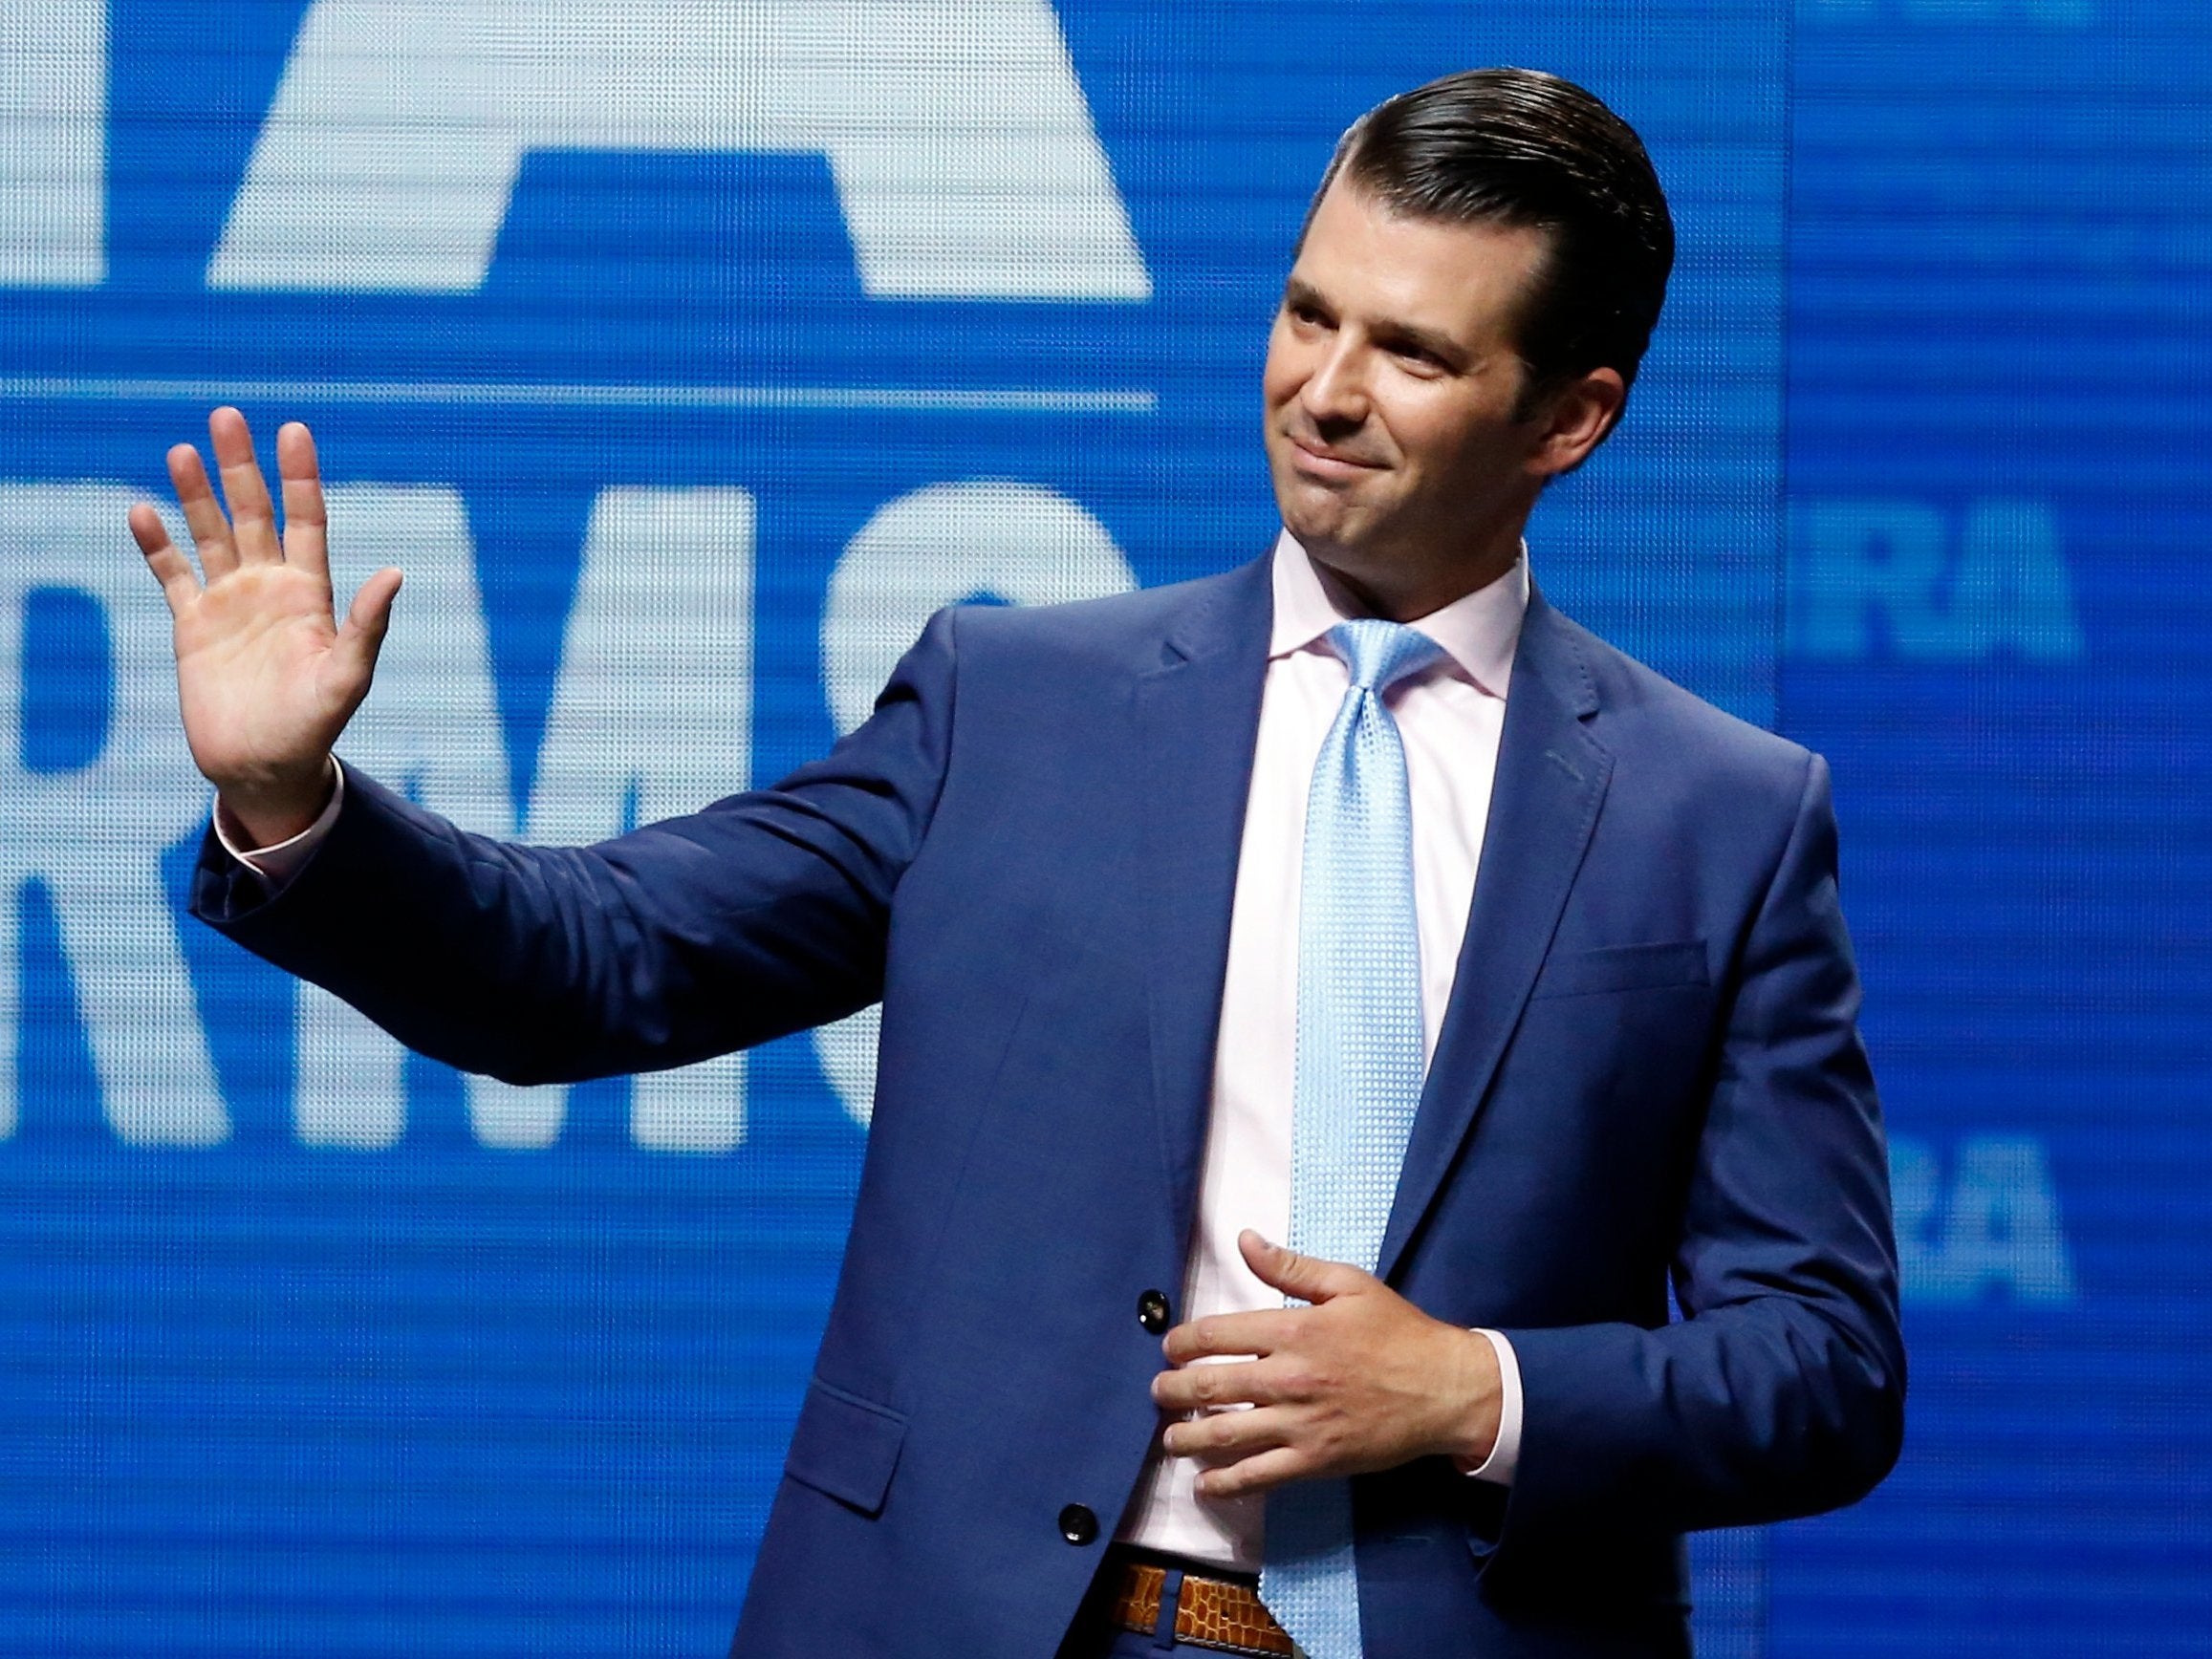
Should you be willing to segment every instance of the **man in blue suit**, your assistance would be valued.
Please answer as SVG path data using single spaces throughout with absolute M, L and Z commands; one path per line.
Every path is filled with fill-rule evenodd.
M 878 1096 L 844 1270 L 732 1650 L 735 1655 L 1308 1653 L 1314 1659 L 1684 1654 L 1683 1532 L 1815 1512 L 1863 1496 L 1897 1456 L 1904 1379 L 1883 1152 L 1838 896 L 1826 769 L 1815 756 L 1700 703 L 1555 614 L 1529 585 L 1521 530 L 1545 483 L 1584 462 L 1616 422 L 1665 291 L 1673 231 L 1636 136 L 1589 94 L 1549 76 L 1501 70 L 1449 77 L 1385 103 L 1349 132 L 1315 199 L 1268 351 L 1266 443 L 1286 531 L 1268 557 L 1220 577 L 1079 606 L 942 613 L 904 659 L 862 729 L 782 783 L 590 849 L 521 849 L 468 836 L 331 759 L 368 681 L 399 580 L 381 571 L 334 627 L 314 444 L 299 425 L 279 434 L 284 535 L 236 411 L 210 421 L 229 519 L 189 446 L 170 457 L 205 580 L 141 507 L 132 527 L 174 610 L 186 731 L 220 806 L 193 887 L 197 913 L 252 949 L 347 998 L 422 1051 L 521 1083 L 677 1066 L 883 1003 Z

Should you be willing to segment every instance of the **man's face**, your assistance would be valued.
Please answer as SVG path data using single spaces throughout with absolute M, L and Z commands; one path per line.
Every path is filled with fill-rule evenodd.
M 1547 475 L 1546 420 L 1514 419 L 1529 371 L 1513 351 L 1513 324 L 1547 250 L 1546 232 L 1534 229 L 1430 222 L 1397 216 L 1338 178 L 1313 215 L 1272 328 L 1264 378 L 1267 453 L 1283 522 L 1312 555 L 1371 593 L 1430 592 L 1450 571 L 1486 569 L 1517 549 L 1520 527 Z

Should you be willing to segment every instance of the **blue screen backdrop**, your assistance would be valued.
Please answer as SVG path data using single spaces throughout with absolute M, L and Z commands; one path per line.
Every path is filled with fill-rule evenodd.
M 546 842 L 592 838 L 781 774 L 849 729 L 930 611 L 957 600 L 1037 603 L 1206 573 L 1263 552 L 1275 528 L 1256 437 L 1263 338 L 1310 189 L 1344 124 L 1384 95 L 1457 67 L 1520 61 L 1584 80 L 1638 125 L 1669 187 L 1683 243 L 1670 307 L 1623 432 L 1543 504 L 1529 534 L 1536 576 L 1561 607 L 1703 694 L 1832 758 L 1873 1046 L 1890 1117 L 1914 1367 L 1910 1445 L 1894 1479 L 1854 1512 L 1697 1544 L 1702 1654 L 2212 1654 L 2212 1126 L 2200 1102 L 2212 1045 L 2210 598 L 2198 563 L 2211 523 L 2212 18 L 2198 0 L 1681 0 L 1243 5 L 1159 0 L 18 0 L 0 10 L 0 1645 L 28 1655 L 715 1654 L 733 1622 L 836 1269 L 872 1095 L 871 1018 L 681 1073 L 558 1090 L 507 1088 L 422 1061 L 184 918 L 179 898 L 208 803 L 177 732 L 165 614 L 121 525 L 216 401 L 315 425 L 330 481 L 341 584 L 392 562 L 409 576 L 376 692 L 341 753 L 472 828 Z

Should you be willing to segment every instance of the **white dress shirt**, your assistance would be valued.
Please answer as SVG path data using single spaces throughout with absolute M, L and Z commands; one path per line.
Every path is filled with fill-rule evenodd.
M 236 824 L 218 803 L 213 815 L 217 838 L 228 854 L 260 875 L 271 892 L 280 888 L 297 873 L 330 832 L 342 808 L 346 788 L 344 766 L 333 759 L 331 766 L 334 784 L 332 797 L 314 823 L 293 836 L 265 848 L 247 850 L 244 829 Z
M 1322 636 L 1357 611 L 1325 583 L 1300 547 L 1286 531 L 1273 553 L 1273 619 L 1235 893 L 1196 1228 L 1180 1319 L 1281 1307 L 1284 1298 L 1249 1272 L 1235 1242 L 1247 1226 L 1281 1244 L 1290 1233 L 1297 987 L 1297 930 L 1307 795 L 1315 761 L 1350 681 L 1347 668 Z M 1405 749 L 1409 790 L 1425 1063 L 1432 1055 L 1452 987 L 1480 861 L 1511 666 L 1530 587 L 1525 557 L 1498 580 L 1411 624 L 1442 645 L 1447 656 L 1386 695 Z M 1261 1565 L 1264 1497 L 1214 1502 L 1195 1494 L 1196 1462 L 1157 1455 L 1119 1529 L 1124 1541 L 1247 1572 Z M 340 766 L 332 801 L 312 828 L 279 845 L 247 851 L 239 830 L 218 810 L 216 831 L 227 851 L 278 887 L 297 873 L 331 830 L 346 786 Z M 1487 1330 L 1502 1374 L 1502 1421 L 1492 1452 L 1472 1477 L 1508 1483 L 1517 1458 L 1523 1409 L 1517 1362 L 1505 1337 Z
M 1320 748 L 1349 686 L 1349 671 L 1323 636 L 1358 611 L 1321 578 L 1300 546 L 1285 532 L 1273 553 L 1273 620 L 1237 876 L 1194 1242 L 1179 1320 L 1281 1307 L 1284 1297 L 1252 1275 L 1236 1245 L 1244 1227 L 1283 1244 L 1290 1235 L 1302 848 L 1308 791 Z M 1386 694 L 1406 752 L 1425 1059 L 1431 1059 L 1453 982 L 1483 846 L 1511 665 L 1530 591 L 1526 557 L 1494 582 L 1411 624 L 1443 646 L 1446 657 Z M 1265 1497 L 1211 1501 L 1195 1493 L 1196 1461 L 1158 1455 L 1120 1526 L 1122 1541 L 1249 1572 L 1261 1565 Z M 1499 1437 L 1475 1477 L 1507 1483 L 1517 1457 L 1521 1425 L 1520 1376 L 1509 1344 L 1496 1332 L 1486 1332 L 1499 1357 L 1504 1396 Z

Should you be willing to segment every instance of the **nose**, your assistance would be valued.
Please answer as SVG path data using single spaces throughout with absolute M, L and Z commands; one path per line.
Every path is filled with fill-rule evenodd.
M 1332 427 L 1355 427 L 1367 418 L 1369 406 L 1364 352 L 1341 330 L 1332 341 L 1303 386 L 1300 397 L 1308 416 L 1318 425 Z

